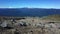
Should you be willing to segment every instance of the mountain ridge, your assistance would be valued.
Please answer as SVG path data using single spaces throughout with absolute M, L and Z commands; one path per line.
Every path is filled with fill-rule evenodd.
M 12 8 L 13 9 L 9 8 L 3 9 L 0 8 L 0 16 L 40 16 L 40 17 L 42 16 L 46 16 L 56 14 L 60 14 L 60 9 L 47 9 L 35 8 L 14 8 L 16 9 Z

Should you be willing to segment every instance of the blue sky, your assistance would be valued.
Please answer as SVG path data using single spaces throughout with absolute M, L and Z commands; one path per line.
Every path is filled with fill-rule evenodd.
M 22 8 L 26 7 L 31 8 L 56 8 L 60 9 L 60 0 L 0 0 L 0 8 Z

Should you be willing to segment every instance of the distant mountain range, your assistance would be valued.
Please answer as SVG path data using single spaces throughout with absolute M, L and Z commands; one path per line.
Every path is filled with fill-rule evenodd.
M 60 9 L 48 9 L 36 8 L 0 8 L 0 16 L 41 16 L 39 17 L 44 16 L 46 16 L 55 14 L 59 14 L 60 16 Z

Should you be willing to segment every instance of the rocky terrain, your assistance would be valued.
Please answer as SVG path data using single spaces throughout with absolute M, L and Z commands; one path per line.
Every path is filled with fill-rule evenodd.
M 50 16 L 38 17 L 17 17 L 19 18 L 13 17 L 0 17 L 0 34 L 60 34 L 60 15 L 48 15 Z

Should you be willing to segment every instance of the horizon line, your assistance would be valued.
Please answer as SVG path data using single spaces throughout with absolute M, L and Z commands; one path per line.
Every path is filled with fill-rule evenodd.
M 15 7 L 10 8 L 8 7 L 4 7 L 0 8 L 1 9 L 14 9 Z M 39 8 L 42 9 L 60 9 L 60 8 Z M 29 7 L 19 7 L 22 8 L 31 8 Z M 30 7 L 33 8 L 35 7 Z M 17 8 L 16 7 L 16 9 L 17 9 Z

